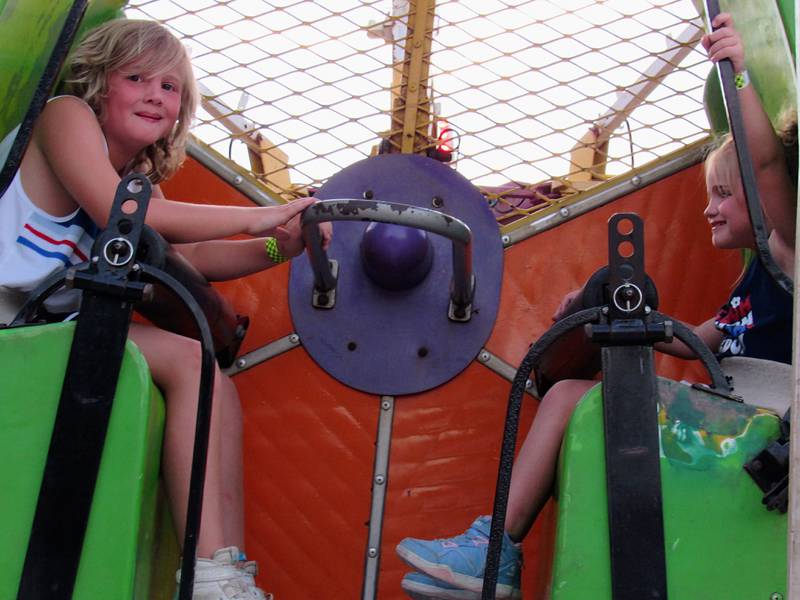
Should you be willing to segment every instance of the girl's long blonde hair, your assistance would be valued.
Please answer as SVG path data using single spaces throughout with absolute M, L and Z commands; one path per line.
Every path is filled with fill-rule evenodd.
M 103 123 L 102 101 L 108 91 L 108 77 L 110 73 L 134 63 L 143 76 L 156 76 L 175 69 L 182 75 L 181 105 L 177 121 L 173 129 L 168 135 L 140 151 L 128 165 L 128 169 L 145 173 L 154 184 L 169 178 L 179 168 L 185 157 L 185 150 L 191 124 L 197 106 L 199 95 L 196 82 L 186 50 L 182 43 L 163 26 L 153 21 L 119 19 L 108 22 L 90 31 L 78 46 L 70 58 L 69 73 L 66 83 L 68 92 L 85 100 L 96 113 L 99 121 Z

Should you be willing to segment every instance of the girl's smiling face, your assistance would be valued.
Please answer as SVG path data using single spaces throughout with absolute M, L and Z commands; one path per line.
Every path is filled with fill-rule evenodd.
M 751 248 L 755 246 L 748 211 L 740 185 L 731 186 L 720 182 L 714 182 L 709 177 L 708 188 L 708 195 L 709 201 L 703 213 L 711 226 L 712 242 L 715 247 L 722 249 L 730 249 Z
M 737 155 L 732 140 L 729 139 L 706 160 L 706 184 L 708 196 L 708 203 L 703 213 L 711 226 L 712 242 L 715 247 L 722 249 L 754 248 L 755 244 L 739 172 Z
M 135 63 L 109 73 L 107 83 L 107 92 L 102 101 L 102 127 L 110 146 L 118 146 L 126 152 L 135 154 L 147 146 L 169 135 L 175 124 L 181 108 L 182 77 L 177 69 L 158 74 L 148 74 L 140 72 Z

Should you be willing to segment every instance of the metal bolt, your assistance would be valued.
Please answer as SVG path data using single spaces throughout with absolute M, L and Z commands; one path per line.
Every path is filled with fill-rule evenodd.
M 239 358 L 236 362 L 237 369 L 238 368 L 243 368 L 247 366 L 247 360 L 243 358 Z
M 234 177 L 233 181 L 234 185 L 238 185 L 237 186 L 242 184 L 244 180 L 242 176 L 240 175 L 238 175 Z
M 329 302 L 329 298 L 327 294 L 319 294 L 317 298 L 317 301 L 318 305 L 323 306 L 327 306 Z
M 479 356 L 479 360 L 482 362 L 488 362 L 490 359 L 490 354 L 487 352 L 481 352 Z
M 527 379 L 525 384 L 525 388 L 527 389 L 531 389 L 533 385 L 533 383 L 531 379 Z
M 638 175 L 631 178 L 631 184 L 636 187 L 640 186 L 642 182 L 641 178 Z
M 506 235 L 502 235 L 501 240 L 504 245 L 508 245 L 510 242 L 510 236 Z
M 377 485 L 381 485 L 385 483 L 385 477 L 382 475 L 377 475 L 375 478 L 375 482 Z
M 440 197 L 435 195 L 432 199 L 432 206 L 435 208 L 441 208 L 444 204 L 444 200 Z
M 559 211 L 559 213 L 561 217 L 566 218 L 569 216 L 570 212 L 568 208 L 564 207 L 562 207 Z
M 368 549 L 368 555 L 370 558 L 374 558 L 377 557 L 378 553 L 378 551 L 376 548 L 372 547 Z
M 363 198 L 366 199 L 372 199 L 374 196 L 374 194 L 372 190 L 367 190 L 363 192 Z
M 390 410 L 391 406 L 391 402 L 389 401 L 383 401 L 381 404 L 381 408 L 386 411 Z
M 298 344 L 300 340 L 299 339 L 299 335 L 295 334 L 291 334 L 288 339 L 291 344 Z

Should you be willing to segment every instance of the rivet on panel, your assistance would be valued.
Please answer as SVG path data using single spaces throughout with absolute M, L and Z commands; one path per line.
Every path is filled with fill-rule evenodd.
M 237 368 L 243 368 L 247 366 L 247 362 L 245 358 L 241 358 L 236 361 L 236 364 Z
M 502 235 L 501 240 L 504 245 L 508 245 L 510 242 L 510 236 L 506 235 Z
M 244 180 L 242 176 L 238 175 L 234 177 L 233 182 L 237 186 L 242 184 Z
M 382 475 L 377 475 L 375 478 L 375 483 L 378 485 L 383 485 L 385 482 L 385 477 Z
M 381 404 L 381 408 L 384 410 L 390 410 L 391 406 L 391 402 L 387 401 L 383 401 Z
M 368 555 L 370 558 L 374 558 L 377 557 L 378 553 L 378 551 L 377 549 L 373 547 L 368 549 Z
M 570 212 L 568 208 L 564 207 L 562 207 L 559 211 L 559 213 L 561 217 L 566 218 L 569 216 Z
M 491 358 L 489 353 L 487 352 L 481 352 L 479 356 L 479 360 L 482 362 L 488 362 Z
M 298 344 L 300 340 L 299 335 L 295 334 L 291 334 L 288 339 L 291 344 Z

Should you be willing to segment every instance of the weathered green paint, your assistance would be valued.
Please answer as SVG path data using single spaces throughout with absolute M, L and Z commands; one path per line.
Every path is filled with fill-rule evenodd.
M 177 565 L 177 551 L 163 500 L 159 501 L 159 462 L 164 419 L 163 403 L 151 380 L 146 362 L 133 345 L 128 343 L 121 371 L 74 592 L 73 600 L 96 600 L 103 598 L 150 600 L 169 597 L 174 582 L 165 583 L 165 564 L 171 580 Z M 0 361 L 4 382 L 0 389 L 0 471 L 4 475 L 0 490 L 0 598 L 15 598 L 23 565 L 74 327 L 73 323 L 0 330 Z
M 675 382 L 659 380 L 660 407 L 661 463 L 669 598 L 673 600 L 696 600 L 704 597 L 731 600 L 769 600 L 772 593 L 786 594 L 786 516 L 766 511 L 761 502 L 761 492 L 741 466 L 778 435 L 779 421 L 773 413 L 719 398 Z M 597 386 L 581 401 L 572 418 L 563 444 L 558 486 L 558 524 L 552 585 L 552 600 L 611 600 L 611 590 L 601 387 Z
M 745 48 L 746 64 L 752 83 L 758 91 L 767 114 L 777 126 L 784 111 L 797 107 L 795 69 L 793 60 L 794 48 L 794 9 L 792 0 L 781 0 L 780 5 L 774 0 L 720 0 L 721 10 L 733 14 L 734 23 L 741 34 Z M 716 68 L 711 68 L 704 92 L 704 101 L 711 128 L 715 133 L 724 133 L 729 129 Z

